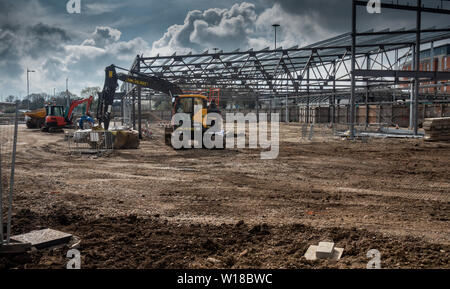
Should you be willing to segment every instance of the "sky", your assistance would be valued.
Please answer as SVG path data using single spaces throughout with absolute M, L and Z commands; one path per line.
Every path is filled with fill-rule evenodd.
M 69 78 L 69 91 L 79 95 L 82 88 L 103 85 L 105 67 L 111 64 L 129 68 L 137 53 L 146 56 L 165 55 L 201 52 L 215 48 L 226 51 L 254 49 L 273 48 L 274 42 L 273 23 L 280 23 L 277 47 L 304 46 L 349 31 L 351 27 L 351 0 L 247 0 L 243 1 L 217 0 L 137 0 L 133 1 L 119 0 L 81 0 L 81 13 L 69 14 L 65 6 L 69 0 L 0 0 L 0 97 L 14 95 L 22 98 L 27 95 L 26 68 L 36 71 L 30 74 L 30 93 L 45 93 L 52 94 L 55 88 L 57 92 L 65 90 L 66 78 Z M 359 30 L 410 27 L 415 25 L 414 13 L 383 10 L 381 14 L 370 14 L 362 7 L 357 10 Z M 423 27 L 437 26 L 442 27 L 450 25 L 450 16 L 425 15 Z M 440 4 L 440 0 L 423 0 L 426 6 L 435 7 Z M 416 2 L 413 0 L 398 0 L 403 4 Z M 450 9 L 450 3 L 444 0 L 444 8 Z

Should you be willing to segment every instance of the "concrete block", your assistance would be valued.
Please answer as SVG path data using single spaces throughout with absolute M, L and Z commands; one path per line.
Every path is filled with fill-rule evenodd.
M 44 229 L 42 230 L 32 231 L 28 233 L 14 236 L 11 237 L 11 240 L 24 243 L 29 243 L 37 249 L 41 249 L 51 247 L 68 243 L 72 240 L 72 235 L 62 232 L 50 229 Z
M 334 246 L 335 244 L 332 242 L 319 242 L 319 244 L 316 250 L 316 257 L 320 259 L 327 259 L 332 257 L 333 256 Z
M 316 254 L 317 248 L 319 246 L 313 245 L 311 245 L 306 252 L 304 256 L 307 260 L 317 260 Z
M 311 245 L 306 252 L 304 256 L 307 260 L 328 259 L 338 261 L 342 256 L 343 252 L 343 248 L 339 248 L 335 247 L 334 246 L 333 242 L 333 249 L 331 253 L 328 253 L 330 248 L 330 244 L 322 244 L 322 246 Z M 318 254 L 317 255 L 319 249 L 320 253 Z M 325 249 L 325 254 L 324 252 Z

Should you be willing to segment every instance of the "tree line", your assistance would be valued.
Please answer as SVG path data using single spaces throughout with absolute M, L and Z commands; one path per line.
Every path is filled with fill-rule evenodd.
M 70 92 L 62 91 L 52 95 L 45 93 L 33 93 L 26 97 L 20 98 L 14 95 L 10 95 L 6 97 L 3 97 L 2 102 L 17 103 L 19 110 L 25 111 L 29 110 L 33 110 L 41 108 L 48 104 L 53 104 L 57 105 L 68 106 L 68 100 L 70 97 L 70 101 L 89 97 L 91 94 L 97 100 L 97 93 L 101 89 L 98 87 L 86 87 L 81 91 L 80 96 L 74 93 Z M 13 112 L 14 108 L 11 107 L 4 110 L 5 113 Z M 95 100 L 91 107 L 91 111 L 96 105 Z

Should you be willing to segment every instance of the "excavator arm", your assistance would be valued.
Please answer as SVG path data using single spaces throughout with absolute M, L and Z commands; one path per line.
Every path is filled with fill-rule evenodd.
M 97 118 L 100 124 L 103 122 L 105 130 L 108 130 L 115 93 L 118 86 L 118 80 L 154 90 L 173 96 L 182 94 L 181 88 L 175 84 L 163 79 L 153 76 L 149 76 L 141 74 L 132 74 L 116 73 L 116 65 L 111 65 L 105 68 L 105 80 L 103 90 L 99 94 L 99 101 L 97 111 Z
M 87 103 L 86 108 L 86 113 L 84 114 L 88 115 L 89 113 L 90 107 L 93 101 L 93 96 L 91 96 L 88 98 L 80 100 L 76 100 L 72 102 L 70 107 L 66 115 L 66 119 L 70 120 L 72 117 L 73 110 L 78 106 L 84 103 Z

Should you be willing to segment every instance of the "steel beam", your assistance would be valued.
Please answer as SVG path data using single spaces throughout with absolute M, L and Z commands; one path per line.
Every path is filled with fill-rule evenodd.
M 419 88 L 419 84 L 420 86 L 419 79 L 420 66 L 421 40 L 421 32 L 420 34 L 421 26 L 421 18 L 422 0 L 417 0 L 417 4 L 416 27 L 417 32 L 416 36 L 415 65 L 415 70 L 417 74 L 414 80 L 415 84 L 414 95 L 414 135 L 418 135 L 418 108 Z
M 356 75 L 355 77 L 356 57 L 356 35 L 357 31 L 356 26 L 356 1 L 352 0 L 352 32 L 351 36 L 352 40 L 351 57 L 351 75 L 350 108 L 350 118 L 349 120 L 350 138 L 354 140 L 355 134 L 355 130 L 354 132 L 355 126 L 355 88 L 356 83 L 355 81 Z
M 381 8 L 393 9 L 400 10 L 412 11 L 416 11 L 419 13 L 423 12 L 430 13 L 441 14 L 445 14 L 450 15 L 450 10 L 443 9 L 439 8 L 435 8 L 423 7 L 421 4 L 416 6 L 402 5 L 390 3 L 381 2 Z M 367 6 L 369 2 L 370 1 L 365 1 L 359 0 L 354 4 L 361 6 Z M 421 1 L 417 0 L 418 2 Z
M 374 77 L 376 78 L 381 77 L 404 78 L 418 78 L 420 83 L 420 79 L 424 79 L 421 81 L 442 80 L 450 80 L 450 72 L 434 71 L 421 71 L 417 69 L 415 71 L 399 70 L 374 70 L 366 69 L 362 70 L 358 69 L 354 71 L 355 76 L 364 77 Z M 374 82 L 377 80 L 373 80 Z

